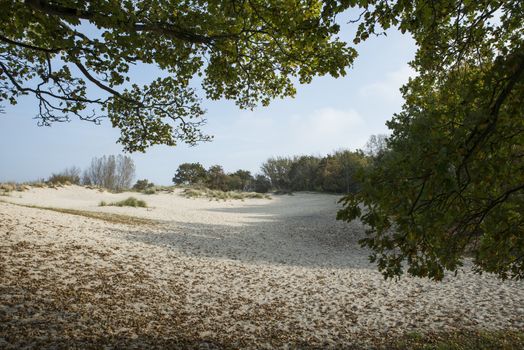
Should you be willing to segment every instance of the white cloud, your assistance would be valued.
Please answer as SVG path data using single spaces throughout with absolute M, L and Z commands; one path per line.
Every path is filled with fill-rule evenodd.
M 342 110 L 331 108 L 322 108 L 302 117 L 293 117 L 289 126 L 290 133 L 289 145 L 292 150 L 297 153 L 312 153 L 319 152 L 324 154 L 342 147 L 356 147 L 353 141 L 358 135 L 363 123 L 362 117 L 355 110 Z
M 359 95 L 364 98 L 371 98 L 375 101 L 379 101 L 391 103 L 402 101 L 402 97 L 399 90 L 401 86 L 408 82 L 409 78 L 415 76 L 416 72 L 408 65 L 405 65 L 398 70 L 388 73 L 383 80 L 368 84 L 359 89 Z
M 315 154 L 324 155 L 340 148 L 348 148 L 355 149 L 364 143 L 368 136 L 363 118 L 354 109 L 344 110 L 328 107 L 314 110 L 304 115 L 296 114 L 278 117 L 258 114 L 254 112 L 241 114 L 232 125 L 225 130 L 215 133 L 215 142 L 217 147 L 221 144 L 237 145 L 230 155 L 240 157 L 257 154 L 264 159 L 270 156 L 283 155 Z

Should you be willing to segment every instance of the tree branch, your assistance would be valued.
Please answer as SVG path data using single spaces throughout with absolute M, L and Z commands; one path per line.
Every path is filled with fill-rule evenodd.
M 158 33 L 169 37 L 189 42 L 200 44 L 209 44 L 217 40 L 226 38 L 237 37 L 239 34 L 229 34 L 209 36 L 193 33 L 189 31 L 175 28 L 175 26 L 168 28 L 162 26 L 158 24 L 150 23 L 136 23 L 122 22 L 123 26 L 135 31 L 150 32 Z M 68 18 L 83 19 L 96 22 L 96 16 L 105 16 L 105 14 L 74 8 L 59 6 L 51 4 L 44 0 L 25 0 L 25 4 L 35 10 L 49 15 Z
M 9 44 L 34 50 L 49 53 L 57 53 L 64 49 L 62 48 L 55 48 L 51 49 L 39 47 L 24 43 L 15 41 L 1 35 L 0 36 L 0 41 L 3 41 Z

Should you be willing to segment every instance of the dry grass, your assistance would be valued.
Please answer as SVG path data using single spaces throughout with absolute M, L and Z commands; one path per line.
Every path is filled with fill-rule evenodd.
M 64 187 L 66 185 L 71 185 L 71 183 L 67 183 L 63 184 L 59 183 L 48 183 L 41 181 L 35 181 L 31 182 L 21 183 L 10 182 L 4 183 L 0 183 L 0 195 L 13 192 L 23 192 L 31 189 L 32 188 L 52 188 L 56 189 L 60 187 Z
M 18 192 L 22 192 L 30 189 L 31 188 L 27 185 L 23 184 L 11 183 L 0 183 L 0 192 L 3 193 L 8 193 L 16 191 Z
M 97 212 L 73 209 L 58 208 L 19 204 L 0 200 L 2 202 L 23 207 L 25 207 L 52 211 L 67 214 L 81 216 L 85 217 L 104 221 L 116 224 L 123 224 L 133 226 L 143 225 L 154 226 L 159 224 L 157 221 L 153 220 L 120 214 Z
M 128 197 L 127 199 L 120 201 L 116 202 L 106 203 L 105 201 L 101 201 L 98 206 L 112 206 L 125 207 L 123 206 L 130 207 L 138 207 L 147 208 L 147 204 L 145 201 L 137 199 L 133 197 Z
M 393 342 L 383 346 L 383 348 L 396 350 L 405 349 L 430 350 L 436 349 L 443 350 L 468 350 L 513 349 L 524 349 L 524 331 L 505 330 L 493 331 L 480 330 L 476 331 L 472 330 L 465 330 L 465 331 L 449 333 L 444 332 L 440 333 L 429 333 L 427 334 L 413 333 L 408 334 L 400 339 L 393 340 Z
M 187 198 L 207 198 L 211 200 L 221 201 L 234 200 L 240 200 L 257 198 L 260 199 L 271 199 L 270 195 L 253 192 L 245 192 L 229 191 L 213 190 L 205 188 L 187 188 L 182 191 L 181 195 Z

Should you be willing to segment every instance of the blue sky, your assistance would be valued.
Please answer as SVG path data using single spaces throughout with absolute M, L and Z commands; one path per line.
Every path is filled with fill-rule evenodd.
M 176 147 L 154 146 L 145 153 L 131 154 L 136 166 L 137 178 L 146 178 L 158 184 L 169 184 L 179 164 L 186 162 L 200 162 L 206 167 L 220 163 L 228 172 L 242 168 L 258 173 L 261 163 L 269 157 L 306 154 L 323 155 L 342 148 L 354 149 L 363 147 L 370 134 L 387 133 L 385 122 L 401 109 L 402 99 L 398 90 L 413 74 L 407 63 L 413 59 L 416 48 L 412 38 L 390 29 L 387 36 L 373 38 L 357 46 L 359 56 L 345 78 L 336 79 L 329 77 L 317 77 L 311 84 L 298 86 L 296 97 L 273 101 L 268 107 L 258 107 L 253 111 L 241 110 L 231 101 L 214 101 L 204 100 L 203 105 L 207 110 L 205 132 L 215 136 L 213 141 L 192 147 L 182 144 Z M 121 146 L 115 142 L 119 134 L 106 119 L 99 126 L 73 119 L 70 123 L 57 123 L 50 127 L 38 127 L 34 119 L 37 109 L 36 100 L 26 96 L 15 106 L 5 105 L 5 114 L 0 114 L 0 181 L 30 181 L 42 178 L 71 166 L 86 167 L 94 156 L 121 153 Z M 132 78 L 140 82 L 146 81 L 159 72 L 154 67 L 138 66 Z M 342 33 L 343 38 L 349 39 L 349 34 Z

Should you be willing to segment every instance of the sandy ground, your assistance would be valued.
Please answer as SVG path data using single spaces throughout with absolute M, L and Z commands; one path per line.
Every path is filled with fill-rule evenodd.
M 179 348 L 267 348 L 306 347 L 335 348 L 366 346 L 410 332 L 437 332 L 470 329 L 524 329 L 524 282 L 503 281 L 489 275 L 474 275 L 467 269 L 438 283 L 422 279 L 404 277 L 398 281 L 386 281 L 367 260 L 368 252 L 357 245 L 364 229 L 357 223 L 347 224 L 335 220 L 338 196 L 306 194 L 240 201 L 217 202 L 204 199 L 186 199 L 177 194 L 133 195 L 147 201 L 149 208 L 97 207 L 101 200 L 109 202 L 127 198 L 130 193 L 114 194 L 72 186 L 59 189 L 33 189 L 0 198 L 13 203 L 124 214 L 156 220 L 156 225 L 127 226 L 79 216 L 0 202 L 0 348 L 85 347 L 107 345 L 128 348 L 160 347 Z

